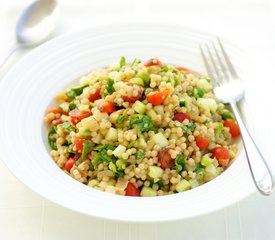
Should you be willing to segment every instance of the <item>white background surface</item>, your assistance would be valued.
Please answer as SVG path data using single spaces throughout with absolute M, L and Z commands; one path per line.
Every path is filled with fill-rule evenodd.
M 267 0 L 230 0 L 204 0 L 171 0 L 167 1 L 145 0 L 134 1 L 126 0 L 100 0 L 87 1 L 60 0 L 62 14 L 56 35 L 106 23 L 135 20 L 140 21 L 147 21 L 176 22 L 214 32 L 240 45 L 247 50 L 256 63 L 251 69 L 259 78 L 259 82 L 251 82 L 254 91 L 247 92 L 246 98 L 251 110 L 252 130 L 257 142 L 264 151 L 271 166 L 275 166 L 273 141 L 274 131 L 268 127 L 273 121 L 274 113 L 270 111 L 267 103 L 272 101 L 274 93 L 272 85 L 274 81 L 273 67 L 274 41 L 274 13 L 271 2 Z M 171 238 L 176 239 L 267 239 L 275 239 L 275 194 L 270 197 L 263 197 L 256 193 L 234 205 L 214 213 L 188 220 L 157 224 L 133 224 L 112 222 L 93 218 L 75 213 L 51 203 L 43 198 L 32 192 L 12 175 L 0 161 L 0 240 L 21 239 L 34 240 L 47 239 L 109 239 L 125 239 L 162 240 Z M 25 6 L 32 1 L 28 0 L 20 1 L 12 0 L 6 1 L 0 0 L 0 57 L 14 44 L 14 28 L 16 20 Z M 31 49 L 18 51 L 0 73 L 0 77 L 22 56 Z

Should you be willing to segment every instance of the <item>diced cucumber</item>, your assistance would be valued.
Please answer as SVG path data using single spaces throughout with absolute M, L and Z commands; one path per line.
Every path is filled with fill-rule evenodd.
M 117 121 L 120 115 L 122 114 L 123 110 L 122 109 L 117 111 L 116 111 L 111 114 L 110 117 L 110 122 L 114 124 L 118 122 Z
M 99 122 L 103 119 L 108 119 L 109 117 L 109 115 L 105 112 L 95 111 L 95 113 L 93 115 L 94 119 L 95 119 Z
M 137 85 L 144 86 L 144 82 L 142 78 L 141 78 L 135 77 L 137 78 L 133 78 L 129 80 L 130 83 L 137 84 Z
M 147 144 L 144 138 L 142 137 L 141 136 L 138 140 L 138 146 L 141 148 L 146 148 Z
M 205 172 L 204 179 L 205 181 L 209 181 L 213 179 L 218 176 L 218 172 L 216 167 L 212 164 L 210 165 L 205 168 Z
M 97 121 L 95 120 L 93 116 L 92 116 L 85 118 L 75 126 L 79 129 L 82 128 L 82 127 L 87 129 L 91 131 L 95 131 L 98 130 L 99 126 Z
M 64 111 L 68 112 L 69 110 L 69 103 L 65 102 L 62 103 L 58 106 Z
M 181 180 L 176 186 L 176 191 L 178 192 L 182 192 L 187 190 L 191 188 L 191 186 L 190 182 L 185 179 Z
M 163 173 L 163 169 L 157 166 L 149 166 L 149 171 L 148 175 L 152 178 L 157 179 L 161 177 Z
M 201 159 L 200 163 L 204 166 L 206 167 L 212 164 L 214 160 L 215 159 L 210 158 L 210 155 L 209 157 L 210 154 L 205 154 Z
M 199 184 L 197 180 L 196 179 L 193 179 L 189 180 L 189 181 L 191 185 L 191 188 L 195 188 L 199 186 Z
M 82 86 L 87 85 L 91 84 L 90 83 L 90 78 L 86 76 L 85 76 L 80 79 L 80 83 Z
M 87 104 L 82 104 L 78 107 L 81 112 L 85 112 L 89 111 L 89 105 Z
M 91 179 L 88 183 L 89 188 L 90 187 L 93 187 L 97 185 L 98 184 L 98 180 L 94 179 Z
M 121 158 L 123 153 L 126 151 L 126 147 L 122 145 L 118 145 L 114 151 L 113 150 L 113 155 L 119 158 Z
M 115 173 L 117 170 L 116 165 L 112 162 L 110 162 L 109 165 L 109 169 L 113 172 Z
M 161 115 L 165 114 L 164 113 L 164 109 L 163 105 L 156 105 L 158 106 L 154 106 L 154 108 L 155 112 Z
M 106 137 L 106 140 L 115 142 L 116 141 L 118 140 L 118 133 L 117 129 L 113 128 L 109 128 L 108 130 L 105 139 Z
M 162 81 L 164 81 L 168 83 L 172 83 L 171 84 L 174 88 L 175 84 L 175 80 L 171 78 L 168 76 L 163 76 L 161 80 Z
M 120 159 L 116 161 L 116 165 L 118 168 L 119 169 L 124 169 L 126 165 L 126 160 L 124 160 Z
M 216 101 L 214 99 L 204 98 L 201 98 L 197 99 L 198 106 L 202 109 L 208 112 L 215 113 L 217 109 L 218 106 L 217 105 Z
M 149 197 L 153 196 L 157 196 L 157 191 L 149 187 L 143 186 L 142 190 L 141 191 L 141 196 L 145 196 Z
M 157 113 L 152 109 L 149 110 L 145 113 L 150 117 L 151 117 L 152 120 L 156 118 L 157 117 Z
M 211 84 L 207 79 L 203 78 L 199 79 L 197 83 L 197 87 L 202 88 L 207 92 L 211 90 L 212 89 L 212 85 Z
M 86 127 L 80 127 L 79 130 L 79 137 L 84 138 L 91 136 L 91 131 Z
M 165 136 L 161 133 L 156 133 L 158 134 L 153 135 L 151 139 L 155 142 L 155 144 L 159 145 L 161 147 L 166 147 L 168 145 L 168 141 Z
M 140 114 L 143 114 L 145 112 L 146 108 L 145 104 L 141 103 L 143 102 L 137 101 L 132 105 L 132 106 L 135 111 Z

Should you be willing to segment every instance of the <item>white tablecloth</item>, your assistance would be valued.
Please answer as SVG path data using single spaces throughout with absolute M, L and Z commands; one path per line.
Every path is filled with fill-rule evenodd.
M 144 21 L 176 22 L 214 32 L 240 45 L 247 50 L 256 63 L 252 70 L 259 76 L 259 82 L 251 82 L 253 91 L 247 92 L 246 98 L 252 110 L 251 114 L 254 128 L 252 130 L 257 142 L 264 151 L 269 163 L 274 166 L 274 130 L 269 128 L 275 113 L 266 102 L 272 102 L 274 91 L 272 84 L 274 80 L 273 68 L 274 42 L 274 13 L 271 2 L 267 0 L 204 0 L 172 0 L 166 1 L 158 0 L 140 0 L 136 1 L 124 0 L 101 0 L 86 1 L 60 0 L 62 15 L 55 36 L 80 29 L 107 23 L 133 20 Z M 275 238 L 275 194 L 270 197 L 264 197 L 256 193 L 238 203 L 213 213 L 188 220 L 157 224 L 132 224 L 107 221 L 93 218 L 76 213 L 56 205 L 35 194 L 13 176 L 0 160 L 0 240 L 23 239 L 29 240 L 92 239 L 132 239 L 148 240 L 181 239 L 231 239 L 235 240 L 240 239 L 254 240 L 261 239 L 270 240 Z M 31 0 L 12 0 L 6 1 L 0 0 L 0 57 L 13 45 L 15 40 L 14 33 L 15 22 L 23 9 Z M 31 49 L 18 51 L 0 72 L 0 77 L 22 56 Z

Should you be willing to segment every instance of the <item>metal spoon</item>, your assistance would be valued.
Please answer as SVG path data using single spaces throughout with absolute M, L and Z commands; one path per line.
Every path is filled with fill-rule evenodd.
M 45 41 L 48 36 L 52 33 L 56 26 L 57 21 L 59 14 L 59 7 L 56 0 L 38 0 L 25 9 L 19 19 L 16 26 L 16 44 L 9 50 L 4 58 L 0 62 L 0 69 L 4 65 L 12 54 L 19 48 L 33 46 Z

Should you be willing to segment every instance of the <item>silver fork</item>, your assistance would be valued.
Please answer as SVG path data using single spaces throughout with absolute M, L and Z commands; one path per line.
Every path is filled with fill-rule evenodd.
M 206 45 L 200 47 L 201 54 L 207 71 L 214 84 L 214 92 L 218 99 L 222 102 L 230 105 L 234 113 L 240 129 L 243 142 L 244 148 L 253 180 L 259 192 L 266 196 L 272 193 L 274 185 L 272 174 L 266 163 L 263 156 L 248 131 L 240 115 L 237 104 L 244 96 L 244 86 L 237 74 L 219 38 L 218 37 L 216 45 L 213 41 L 212 46 Z

